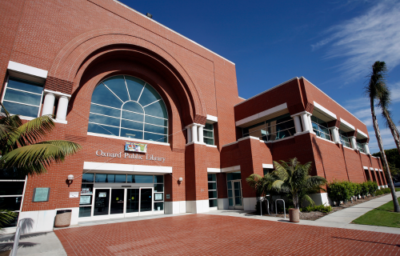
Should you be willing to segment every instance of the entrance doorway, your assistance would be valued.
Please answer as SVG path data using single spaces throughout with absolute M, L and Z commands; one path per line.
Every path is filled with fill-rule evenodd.
M 158 213 L 153 211 L 154 200 L 153 195 L 153 188 L 143 187 L 145 188 L 124 189 L 120 188 L 116 189 L 112 188 L 94 188 L 94 200 L 92 208 L 93 210 L 92 215 L 95 219 L 99 219 L 119 217 L 127 217 L 140 216 Z
M 243 205 L 242 201 L 243 201 L 242 195 L 242 191 L 241 180 L 230 180 L 232 181 L 228 181 L 228 195 L 229 205 L 229 209 L 243 209 Z

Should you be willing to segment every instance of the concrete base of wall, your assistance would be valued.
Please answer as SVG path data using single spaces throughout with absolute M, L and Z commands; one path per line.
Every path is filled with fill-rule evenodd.
M 57 210 L 70 209 L 72 210 L 71 217 L 71 221 L 70 226 L 78 225 L 79 211 L 79 206 L 74 208 L 67 208 L 51 210 L 38 211 L 34 211 L 20 212 L 19 220 L 23 234 L 41 232 L 47 232 L 52 231 L 54 227 L 54 223 Z M 3 231 L 7 232 L 15 232 L 15 228 L 10 228 Z
M 208 212 L 209 210 L 209 201 L 208 199 L 206 200 L 186 201 L 186 212 L 189 213 L 197 213 Z
M 170 202 L 165 202 L 165 214 L 173 214 L 186 213 L 186 201 L 174 201 Z
M 311 199 L 315 202 L 315 205 L 323 205 L 327 206 L 331 205 L 329 200 L 328 195 L 327 193 L 315 193 L 310 195 Z
M 225 210 L 229 209 L 229 202 L 228 198 L 219 198 L 218 200 L 217 198 L 218 210 Z
M 253 210 L 255 210 L 256 205 L 257 201 L 257 198 L 255 197 L 250 197 L 248 198 L 243 198 L 243 204 L 244 210 L 248 211 Z

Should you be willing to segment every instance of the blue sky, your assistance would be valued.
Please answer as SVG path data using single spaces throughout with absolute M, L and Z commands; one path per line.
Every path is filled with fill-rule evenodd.
M 353 0 L 297 1 L 293 0 L 281 1 L 256 1 L 220 0 L 216 1 L 204 0 L 200 1 L 156 0 L 137 1 L 131 0 L 122 0 L 123 3 L 144 14 L 148 12 L 153 15 L 153 19 L 191 39 L 235 63 L 240 97 L 248 98 L 294 77 L 304 76 L 365 123 L 370 135 L 370 148 L 372 153 L 379 151 L 376 141 L 371 119 L 369 102 L 364 93 L 364 88 L 367 83 L 372 64 L 377 60 L 386 62 L 389 70 L 387 82 L 392 92 L 391 110 L 396 124 L 400 127 L 400 51 L 400 1 L 388 0 Z M 390 132 L 379 115 L 379 121 L 385 149 L 396 147 Z

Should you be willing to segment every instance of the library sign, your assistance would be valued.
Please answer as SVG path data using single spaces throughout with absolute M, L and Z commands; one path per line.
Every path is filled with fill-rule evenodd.
M 96 155 L 102 157 L 119 158 L 134 159 L 141 160 L 156 161 L 163 162 L 167 159 L 166 158 L 157 156 L 144 154 L 139 154 L 142 153 L 147 153 L 147 144 L 138 143 L 126 142 L 124 152 L 105 152 L 101 150 L 100 149 L 96 151 Z M 133 152 L 137 152 L 138 153 L 133 153 Z

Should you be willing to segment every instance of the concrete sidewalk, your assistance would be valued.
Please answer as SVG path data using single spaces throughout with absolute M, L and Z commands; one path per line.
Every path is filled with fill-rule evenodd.
M 66 256 L 67 254 L 64 249 L 60 241 L 54 232 L 45 232 L 41 233 L 33 233 L 20 236 L 19 248 L 16 255 L 44 256 Z M 13 244 L 14 240 L 14 234 L 0 234 L 0 251 L 8 250 L 12 249 Z
M 344 224 L 348 224 L 359 217 L 372 210 L 392 200 L 391 194 L 389 194 L 379 198 L 370 200 L 370 201 L 359 204 L 327 215 L 315 221 L 317 222 L 332 222 Z M 397 197 L 400 197 L 400 192 L 396 192 Z
M 392 200 L 392 199 L 390 194 L 376 199 L 373 199 L 367 202 L 350 207 L 328 215 L 315 221 L 309 220 L 300 220 L 299 224 L 291 223 L 294 225 L 307 225 L 312 226 L 327 227 L 348 229 L 369 231 L 387 233 L 396 234 L 400 234 L 400 228 L 395 228 L 389 227 L 365 225 L 349 224 L 355 219 L 369 211 L 374 209 Z M 275 217 L 273 213 L 271 216 L 263 216 L 250 214 L 255 211 L 227 210 L 216 210 L 218 211 L 213 211 L 203 214 L 222 215 L 263 220 L 281 222 L 285 222 L 290 223 L 288 219 L 289 218 L 288 213 L 286 219 Z M 400 192 L 396 192 L 397 196 L 400 197 Z

